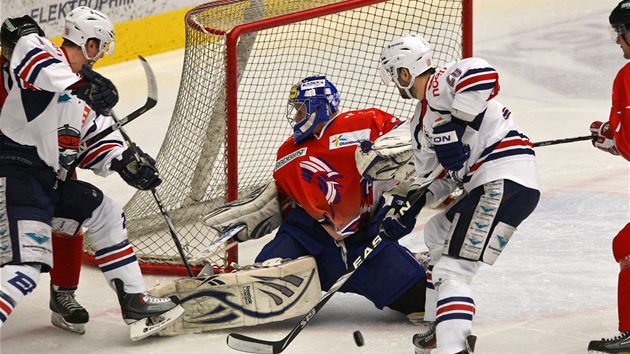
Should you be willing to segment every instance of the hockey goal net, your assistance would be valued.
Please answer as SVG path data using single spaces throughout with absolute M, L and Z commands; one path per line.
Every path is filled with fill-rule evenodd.
M 376 107 L 405 119 L 412 116 L 415 104 L 401 99 L 396 90 L 383 85 L 377 71 L 378 57 L 384 44 L 397 36 L 413 32 L 422 34 L 434 47 L 434 64 L 438 65 L 472 55 L 472 0 L 247 0 L 218 0 L 192 9 L 186 16 L 186 44 L 183 69 L 178 96 L 169 128 L 156 160 L 164 181 L 158 190 L 187 255 L 194 255 L 218 237 L 215 231 L 198 221 L 202 215 L 271 179 L 274 166 L 276 149 L 291 135 L 291 129 L 285 118 L 289 90 L 294 83 L 307 76 L 322 74 L 334 83 L 341 93 L 341 111 Z M 137 192 L 125 207 L 129 236 L 146 273 L 187 274 L 165 222 L 149 192 Z M 208 260 L 219 271 L 238 259 L 237 246 Z M 196 272 L 202 264 L 191 264 Z

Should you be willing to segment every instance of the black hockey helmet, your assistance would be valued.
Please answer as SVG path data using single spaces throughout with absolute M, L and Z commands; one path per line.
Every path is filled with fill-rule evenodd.
M 11 53 L 18 41 L 20 37 L 33 33 L 36 33 L 40 36 L 45 37 L 45 33 L 37 23 L 37 22 L 28 15 L 21 16 L 23 17 L 8 18 L 3 22 L 0 28 L 0 44 L 5 56 L 9 59 Z
M 630 29 L 630 0 L 623 0 L 613 9 L 609 17 L 609 23 L 618 35 L 625 35 L 627 29 Z

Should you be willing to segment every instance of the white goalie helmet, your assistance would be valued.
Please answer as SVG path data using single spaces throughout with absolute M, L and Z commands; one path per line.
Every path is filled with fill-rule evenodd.
M 408 34 L 397 38 L 388 43 L 383 49 L 381 54 L 379 66 L 379 72 L 384 83 L 388 84 L 393 81 L 400 89 L 409 89 L 413 84 L 417 76 L 432 68 L 432 51 L 429 43 L 422 37 L 416 34 Z M 407 86 L 402 86 L 398 80 L 399 69 L 407 68 L 412 76 L 412 79 Z
M 108 56 L 112 56 L 115 46 L 113 24 L 106 15 L 98 11 L 85 6 L 81 6 L 72 10 L 66 17 L 64 30 L 62 37 L 81 47 L 84 56 L 92 63 L 99 59 L 105 52 Z M 90 38 L 99 39 L 99 52 L 93 57 L 89 57 L 86 51 L 85 45 Z

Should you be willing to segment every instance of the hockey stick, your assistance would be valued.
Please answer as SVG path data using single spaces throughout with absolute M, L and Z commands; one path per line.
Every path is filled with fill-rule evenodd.
M 587 135 L 589 136 L 581 136 L 577 137 L 560 139 L 544 141 L 533 143 L 534 148 L 535 147 L 540 147 L 552 145 L 561 144 L 579 141 L 592 140 L 593 136 L 591 135 Z
M 148 92 L 147 99 L 144 105 L 126 116 L 121 118 L 113 124 L 81 143 L 80 150 L 84 150 L 107 136 L 113 132 L 122 129 L 122 127 L 154 107 L 157 103 L 157 86 L 156 79 L 152 70 L 144 57 L 138 56 L 144 68 L 147 80 Z
M 143 163 L 140 155 L 135 145 L 122 127 L 125 124 L 134 119 L 138 116 L 147 111 L 143 108 L 147 106 L 153 107 L 157 102 L 157 84 L 152 70 L 149 64 L 143 57 L 139 56 L 147 78 L 149 94 L 144 107 L 123 118 L 123 119 L 128 118 L 124 123 L 122 120 L 117 119 L 113 111 L 110 113 L 115 123 L 110 127 L 116 127 L 116 129 L 112 129 L 108 134 L 115 130 L 119 130 L 123 138 L 133 153 L 134 157 L 138 164 L 142 165 Z M 164 218 L 177 249 L 190 277 L 194 276 L 186 257 L 174 227 L 155 188 L 150 189 L 160 211 Z M 131 115 L 132 119 L 128 119 Z
M 222 244 L 232 239 L 232 237 L 245 228 L 246 224 L 239 224 L 224 232 L 223 234 L 216 239 L 208 246 L 195 255 L 191 257 L 191 262 L 196 262 L 201 261 L 208 258 L 213 255 L 216 254 Z M 232 244 L 225 249 L 226 250 L 232 247 Z M 233 245 L 237 245 L 236 241 Z
M 350 266 L 350 268 L 342 275 L 293 329 L 287 336 L 278 341 L 269 341 L 258 339 L 235 333 L 229 334 L 227 338 L 227 345 L 233 349 L 250 353 L 262 353 L 275 354 L 283 352 L 287 347 L 330 299 L 345 283 L 349 278 L 383 240 L 379 233 Z M 428 176 L 426 181 L 421 184 L 417 190 L 409 199 L 409 204 L 415 204 L 420 198 L 426 194 L 429 186 L 445 169 L 439 164 L 438 167 Z

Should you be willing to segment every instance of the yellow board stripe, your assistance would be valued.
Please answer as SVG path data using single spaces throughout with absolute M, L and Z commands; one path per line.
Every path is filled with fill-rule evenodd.
M 106 55 L 94 65 L 97 67 L 114 64 L 131 60 L 136 60 L 138 55 L 142 55 L 144 57 L 184 48 L 185 44 L 185 14 L 194 7 L 186 8 L 119 23 L 114 25 L 116 46 L 112 58 Z M 52 41 L 60 45 L 63 40 L 61 36 L 51 38 Z

